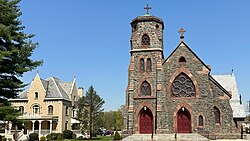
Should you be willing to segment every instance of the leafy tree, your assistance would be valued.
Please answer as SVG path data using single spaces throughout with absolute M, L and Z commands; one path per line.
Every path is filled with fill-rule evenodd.
M 88 131 L 90 135 L 90 139 L 92 139 L 93 134 L 97 132 L 100 127 L 99 125 L 100 121 L 100 116 L 99 116 L 103 110 L 103 108 L 102 107 L 105 102 L 96 92 L 93 87 L 92 84 L 86 93 L 86 95 L 80 98 L 78 102 L 78 110 L 79 108 L 77 115 L 78 120 L 80 121 L 83 126 L 82 131 L 86 130 Z
M 13 98 L 17 96 L 18 92 L 22 91 L 25 85 L 18 77 L 22 77 L 23 73 L 34 69 L 42 63 L 41 61 L 34 61 L 30 59 L 34 49 L 38 46 L 37 42 L 33 43 L 31 39 L 35 35 L 31 34 L 27 34 L 23 31 L 25 27 L 19 18 L 22 14 L 18 5 L 21 0 L 0 0 L 0 99 Z

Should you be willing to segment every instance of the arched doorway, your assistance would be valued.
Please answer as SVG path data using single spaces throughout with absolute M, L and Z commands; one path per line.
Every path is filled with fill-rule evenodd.
M 152 113 L 149 108 L 145 107 L 144 106 L 141 110 L 140 115 L 140 134 L 151 134 L 153 131 L 153 117 Z
M 190 133 L 191 131 L 191 117 L 189 112 L 186 108 L 182 107 L 182 109 L 181 107 L 177 114 L 177 132 L 180 133 Z

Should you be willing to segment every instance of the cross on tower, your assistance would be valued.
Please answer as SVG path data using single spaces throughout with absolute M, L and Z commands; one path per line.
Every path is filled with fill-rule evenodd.
M 184 33 L 187 31 L 181 27 L 182 28 L 178 31 L 180 34 L 180 39 L 183 40 L 184 40 Z
M 149 10 L 153 8 L 149 7 L 148 3 L 145 8 L 144 6 L 145 11 L 146 9 L 146 14 L 149 14 Z

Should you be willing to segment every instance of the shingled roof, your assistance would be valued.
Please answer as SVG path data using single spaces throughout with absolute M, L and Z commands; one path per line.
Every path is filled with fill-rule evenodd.
M 70 100 L 70 96 L 72 87 L 73 86 L 73 82 L 64 82 L 59 79 L 55 77 L 50 77 L 45 80 L 44 79 L 40 79 L 44 88 L 46 92 L 46 94 L 45 98 L 62 98 L 68 100 Z M 21 92 L 17 97 L 16 99 L 25 99 L 29 98 L 27 96 L 28 90 Z
M 231 92 L 232 96 L 232 98 L 230 100 L 230 104 L 233 111 L 233 117 L 236 118 L 245 118 L 246 116 L 244 109 L 243 101 L 241 104 L 240 101 L 240 100 L 237 87 L 235 75 L 233 74 L 224 74 L 222 75 L 212 75 L 212 77 L 222 85 L 227 91 Z

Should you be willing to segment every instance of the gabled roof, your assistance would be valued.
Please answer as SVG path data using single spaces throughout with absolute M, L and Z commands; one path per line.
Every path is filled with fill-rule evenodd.
M 72 91 L 73 85 L 75 81 L 75 78 L 73 82 L 64 82 L 59 79 L 55 77 L 50 77 L 45 80 L 44 79 L 40 79 L 43 86 L 45 90 L 46 94 L 45 98 L 61 98 L 66 100 L 70 100 L 71 99 L 71 95 L 70 97 Z M 28 90 L 26 90 L 22 92 L 17 96 L 17 98 L 10 100 L 24 99 L 28 99 L 27 92 L 28 94 Z
M 234 74 L 225 74 L 221 75 L 212 75 L 226 90 L 231 92 L 232 94 L 232 98 L 230 100 L 230 104 L 233 111 L 233 117 L 236 118 L 245 118 L 246 116 L 244 109 L 243 101 L 242 100 L 240 104 L 240 100 L 237 87 L 236 78 Z
M 184 41 L 181 41 L 172 53 L 164 60 L 162 64 L 163 64 L 175 53 L 173 52 L 177 52 L 176 51 L 180 46 L 181 44 L 185 44 L 184 45 L 197 59 L 210 71 L 211 69 L 197 56 L 188 46 Z

